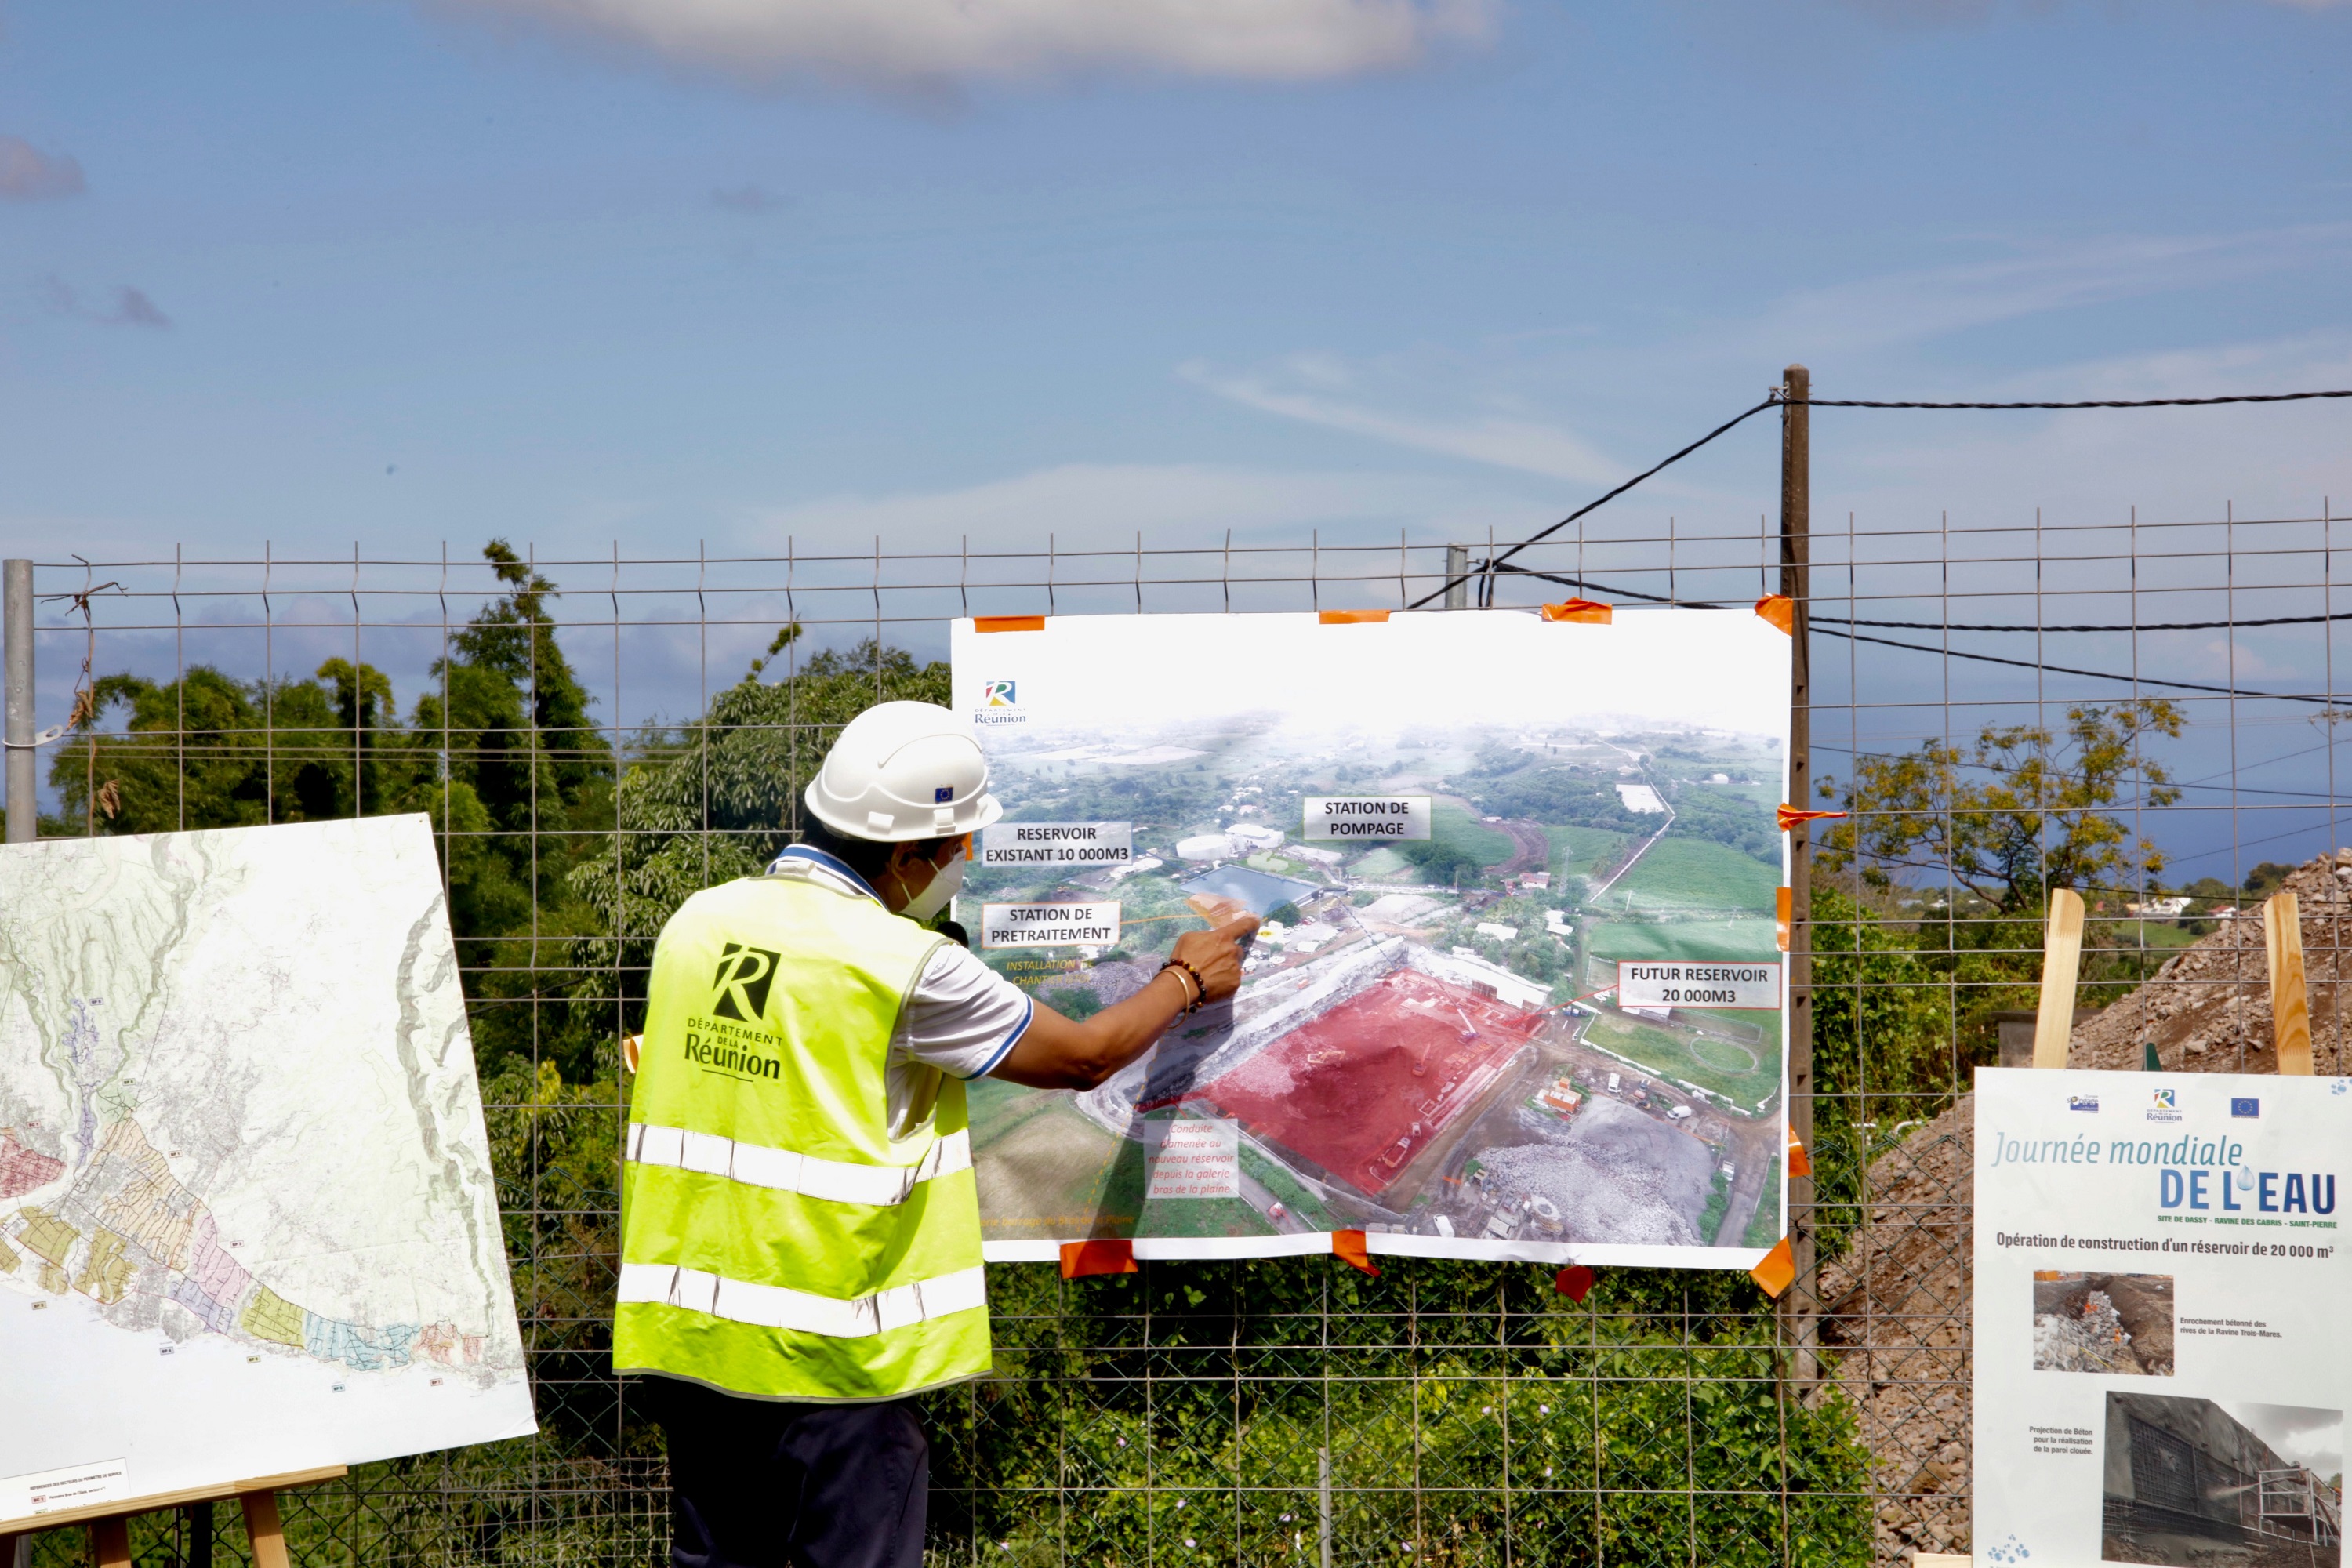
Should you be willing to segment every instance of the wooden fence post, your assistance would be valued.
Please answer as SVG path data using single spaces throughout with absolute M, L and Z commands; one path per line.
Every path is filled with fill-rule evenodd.
M 2276 1070 L 2280 1075 L 2310 1076 L 2314 1072 L 2298 900 L 2293 891 L 2281 891 L 2268 900 L 2264 907 L 2264 939 L 2273 1016 Z
M 2033 1064 L 2034 1068 L 2062 1068 L 2066 1067 L 2084 931 L 2084 906 L 2081 896 L 2069 889 L 2053 890 L 2045 935 L 2044 962 L 2035 1029 Z

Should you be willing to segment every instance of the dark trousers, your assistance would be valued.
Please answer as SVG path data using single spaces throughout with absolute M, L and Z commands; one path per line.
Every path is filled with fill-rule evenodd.
M 929 1486 L 929 1446 L 911 1400 L 836 1405 L 747 1400 L 667 1378 L 650 1378 L 642 1385 L 667 1438 L 673 1491 L 673 1568 L 921 1568 Z

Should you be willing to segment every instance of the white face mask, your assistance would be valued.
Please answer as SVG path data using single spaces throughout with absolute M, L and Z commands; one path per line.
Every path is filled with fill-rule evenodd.
M 927 924 L 946 907 L 963 881 L 966 856 L 960 850 L 943 868 L 940 868 L 919 893 L 916 894 L 900 912 L 919 924 Z

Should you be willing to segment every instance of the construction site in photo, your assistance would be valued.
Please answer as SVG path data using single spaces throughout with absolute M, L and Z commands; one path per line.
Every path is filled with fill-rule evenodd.
M 2111 1392 L 2106 1395 L 2101 1556 L 2108 1562 L 2167 1565 L 2170 1568 L 2336 1568 L 2340 1558 L 2341 1510 L 2340 1477 L 2324 1478 L 2284 1458 L 2249 1422 L 2306 1431 L 2316 1420 L 2341 1431 L 2341 1413 L 2266 1405 L 2230 1408 L 2213 1400 Z
M 973 1135 L 986 1235 L 1009 1244 L 1119 1236 L 1220 1243 L 1340 1229 L 1409 1236 L 1441 1255 L 1557 1259 L 1570 1247 L 1636 1247 L 1606 1261 L 1667 1264 L 1680 1249 L 1707 1249 L 1716 1267 L 1747 1267 L 1781 1237 L 1785 1102 L 1781 957 L 1773 923 L 1783 848 L 1770 812 L 1782 795 L 1784 739 L 1752 720 L 1778 708 L 1769 681 L 1734 713 L 1710 638 L 1739 645 L 1749 679 L 1787 651 L 1769 626 L 1663 612 L 1618 624 L 1629 659 L 1603 669 L 1581 661 L 1595 644 L 1531 621 L 1432 619 L 1349 638 L 1311 619 L 1065 617 L 1015 644 L 969 636 L 957 657 L 991 661 L 975 717 L 1012 836 L 1107 835 L 1131 853 L 1098 866 L 1007 857 L 973 865 L 961 895 L 970 909 L 1041 911 L 1035 932 L 982 943 L 983 960 L 1055 1010 L 1084 1019 L 1147 986 L 1182 933 L 1255 915 L 1237 994 L 1180 1019 L 1151 1050 L 1086 1092 L 975 1089 Z M 1137 713 L 1130 694 L 1181 646 L 1202 665 L 1203 691 L 1182 714 Z M 1498 693 L 1464 688 L 1445 674 L 1484 661 L 1554 676 Z M 1165 1151 L 1230 1168 L 1194 1184 L 1163 1180 Z M 1322 678 L 1338 654 L 1355 679 L 1339 693 Z
M 1407 964 L 1400 965 L 1188 1094 L 1237 1122 L 1252 1138 L 1286 1152 L 1307 1170 L 1377 1200 L 1446 1136 L 1465 1111 L 1477 1105 L 1515 1058 L 1543 1030 L 1543 1017 Z

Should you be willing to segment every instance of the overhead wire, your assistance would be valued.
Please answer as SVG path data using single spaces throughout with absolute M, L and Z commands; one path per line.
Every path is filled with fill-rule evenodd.
M 1491 602 L 1491 575 L 1517 553 L 1630 490 L 1763 411 L 1775 406 L 1842 407 L 1916 410 L 2038 410 L 2110 409 L 2274 403 L 2352 398 L 2352 389 L 2171 398 L 1997 402 L 1953 402 L 1802 398 L 1788 398 L 1785 387 L 1773 387 L 1763 401 L 1731 418 L 1675 453 L 1486 563 L 1485 572 L 1475 570 L 1450 577 L 1436 589 L 1406 607 L 1419 609 L 1475 577 L 1485 579 L 1481 595 Z
M 1956 658 L 2068 674 L 2129 684 L 2135 682 L 2214 694 L 2334 706 L 2336 700 L 2331 696 L 2271 693 L 2140 675 L 2134 676 L 1908 643 L 1832 627 L 1821 623 L 1838 622 L 1846 626 L 1878 626 L 1882 623 L 1822 616 L 1809 616 L 1809 626 L 1822 635 Z M 1507 574 L 1531 577 L 1583 591 L 1687 608 L 1723 609 L 1722 605 L 1677 601 L 1663 595 L 1500 563 L 1499 557 L 1491 569 Z M 1913 624 L 1920 629 L 1945 629 L 1937 623 Z M 1984 629 L 2034 631 L 2032 627 L 2000 627 Z M 2211 629 L 2219 629 L 2230 623 L 2212 623 Z M 1957 626 L 1948 629 L 1971 629 Z

